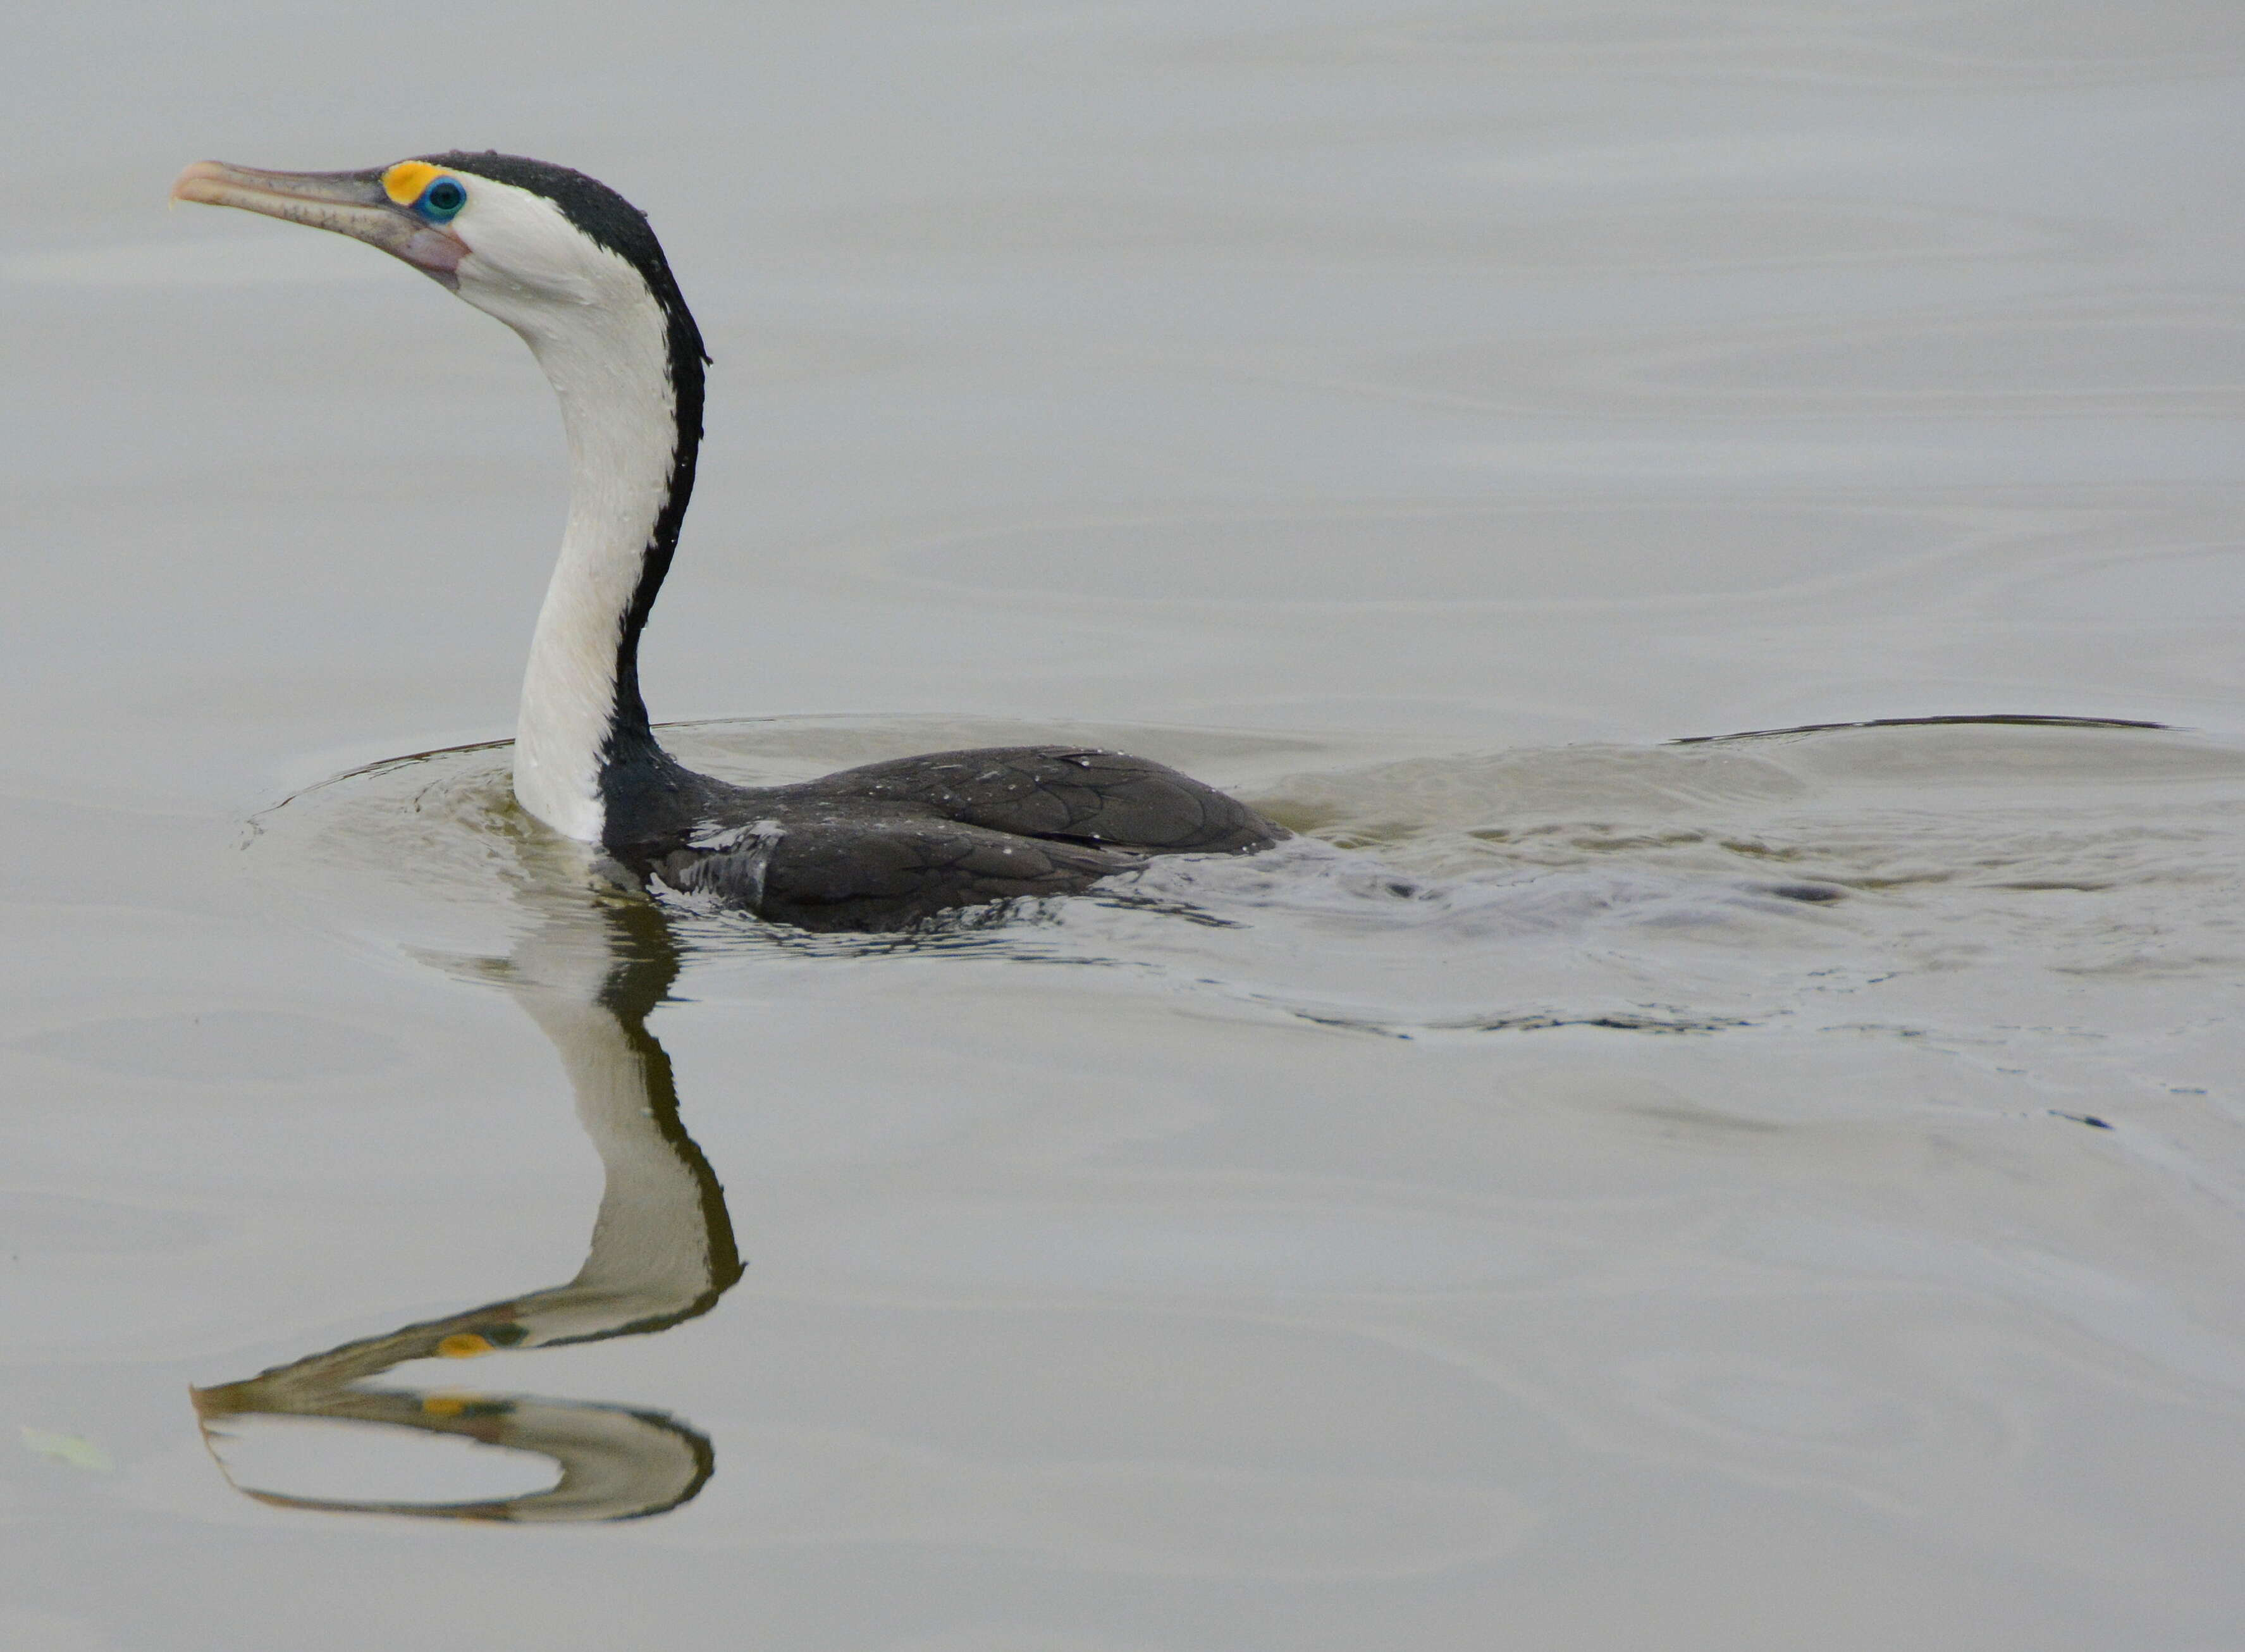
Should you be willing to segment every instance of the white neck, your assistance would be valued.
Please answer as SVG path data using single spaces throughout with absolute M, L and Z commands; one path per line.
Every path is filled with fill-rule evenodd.
M 610 254 L 614 270 L 596 269 L 580 303 L 561 307 L 545 301 L 517 309 L 479 295 L 475 301 L 512 325 L 529 343 L 559 397 L 570 454 L 572 500 L 561 547 L 539 616 L 524 681 L 514 753 L 514 785 L 519 805 L 550 827 L 572 839 L 597 843 L 602 836 L 601 759 L 616 712 L 619 654 L 625 618 L 641 577 L 645 553 L 668 496 L 677 439 L 676 401 L 668 371 L 667 320 L 636 270 Z

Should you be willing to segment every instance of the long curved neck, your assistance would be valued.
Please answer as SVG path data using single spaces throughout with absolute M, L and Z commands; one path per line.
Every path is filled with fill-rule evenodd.
M 563 835 L 591 843 L 604 840 L 618 773 L 668 762 L 653 738 L 637 679 L 638 641 L 671 560 L 691 491 L 701 433 L 703 391 L 702 342 L 682 302 L 668 308 L 634 276 L 627 289 L 547 326 L 519 326 L 560 399 L 570 456 L 571 503 L 561 548 L 539 616 L 523 686 L 514 755 L 515 790 L 522 807 Z

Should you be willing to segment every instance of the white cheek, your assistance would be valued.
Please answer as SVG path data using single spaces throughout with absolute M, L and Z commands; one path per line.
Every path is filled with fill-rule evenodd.
M 519 324 L 521 318 L 513 312 L 543 306 L 580 307 L 600 301 L 595 283 L 580 274 L 552 269 L 526 268 L 522 260 L 483 255 L 471 245 L 455 272 L 461 296 L 490 309 L 505 304 L 509 312 L 506 318 Z
M 538 311 L 547 309 L 573 309 L 603 302 L 601 256 L 596 254 L 588 266 L 588 243 L 553 203 L 523 190 L 486 182 L 477 186 L 475 199 L 453 223 L 454 232 L 469 249 L 456 270 L 459 295 L 526 333 L 539 333 Z

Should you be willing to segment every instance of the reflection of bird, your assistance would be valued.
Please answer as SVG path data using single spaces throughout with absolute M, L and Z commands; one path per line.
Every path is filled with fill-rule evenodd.
M 524 687 L 513 763 L 516 796 L 526 811 L 563 835 L 600 846 L 628 871 L 813 929 L 891 929 L 945 908 L 1017 895 L 1076 892 L 1152 854 L 1260 849 L 1285 834 L 1238 802 L 1164 765 L 1101 750 L 1035 746 L 954 751 L 871 765 L 797 785 L 744 789 L 684 769 L 654 738 L 637 683 L 638 640 L 673 554 L 694 478 L 704 397 L 702 341 L 646 218 L 609 188 L 580 173 L 542 162 L 488 153 L 433 155 L 362 173 L 285 173 L 197 162 L 173 186 L 177 199 L 237 207 L 349 235 L 392 253 L 519 332 L 544 367 L 560 400 L 572 461 L 572 505 L 560 558 L 539 619 Z
M 276 1415 L 349 1420 L 461 1437 L 549 1458 L 561 1471 L 554 1486 L 526 1496 L 442 1505 L 312 1499 L 245 1486 L 259 1500 L 289 1506 L 526 1522 L 602 1520 L 657 1513 L 694 1497 L 713 1471 L 714 1453 L 702 1434 L 657 1411 L 531 1397 L 420 1393 L 359 1385 L 409 1359 L 466 1357 L 656 1332 L 707 1312 L 743 1272 L 722 1191 L 710 1166 L 682 1125 L 669 1060 L 643 1023 L 676 976 L 676 951 L 658 909 L 619 901 L 589 928 L 573 914 L 519 947 L 501 977 L 555 1044 L 575 1091 L 580 1119 L 600 1156 L 606 1180 L 584 1266 L 567 1283 L 354 1342 L 235 1383 L 194 1390 L 196 1410 L 222 1461 L 229 1420 Z

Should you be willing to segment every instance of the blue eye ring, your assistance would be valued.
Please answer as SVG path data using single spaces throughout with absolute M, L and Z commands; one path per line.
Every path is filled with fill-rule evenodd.
M 467 202 L 467 191 L 457 179 L 447 176 L 434 180 L 424 192 L 418 205 L 424 215 L 434 221 L 445 222 L 456 216 Z

